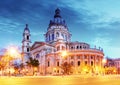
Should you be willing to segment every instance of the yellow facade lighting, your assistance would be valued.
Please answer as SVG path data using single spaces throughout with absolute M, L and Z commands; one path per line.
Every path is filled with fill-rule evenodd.
M 66 51 L 62 51 L 62 57 L 63 57 L 67 56 L 67 52 Z
M 102 62 L 104 64 L 108 61 L 105 59 L 103 59 Z

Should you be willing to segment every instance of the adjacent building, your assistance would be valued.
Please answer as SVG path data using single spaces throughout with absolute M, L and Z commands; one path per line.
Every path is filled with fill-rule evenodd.
M 23 61 L 24 63 L 28 60 L 30 56 L 39 60 L 40 65 L 39 66 L 38 73 L 43 74 L 47 74 L 51 75 L 58 74 L 58 75 L 63 73 L 63 69 L 61 69 L 61 65 L 65 62 L 66 62 L 72 65 L 72 69 L 70 73 L 71 74 L 78 74 L 91 73 L 95 72 L 96 73 L 101 73 L 103 65 L 102 62 L 102 60 L 104 57 L 103 49 L 101 48 L 95 48 L 97 47 L 91 48 L 90 45 L 88 43 L 76 41 L 71 41 L 72 34 L 71 34 L 67 25 L 65 21 L 60 14 L 61 12 L 59 8 L 58 7 L 55 11 L 54 17 L 50 22 L 48 26 L 47 31 L 44 35 L 45 39 L 45 41 L 36 41 L 31 47 L 30 31 L 27 24 L 24 30 L 23 36 L 22 47 Z
M 120 58 L 116 58 L 118 59 L 113 59 L 115 64 L 115 66 L 117 69 L 117 73 L 120 74 Z

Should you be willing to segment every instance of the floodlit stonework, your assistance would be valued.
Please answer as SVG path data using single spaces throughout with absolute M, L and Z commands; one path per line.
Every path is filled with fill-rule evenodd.
M 51 20 L 50 21 L 49 25 L 47 29 L 47 32 L 44 34 L 45 40 L 44 42 L 34 42 L 34 43 L 31 47 L 30 45 L 31 41 L 30 40 L 30 31 L 28 27 L 28 25 L 27 24 L 23 34 L 23 39 L 22 44 L 23 42 L 22 48 L 22 52 L 24 56 L 23 60 L 24 62 L 25 63 L 29 57 L 30 56 L 39 60 L 40 65 L 39 66 L 38 73 L 42 74 L 46 74 L 53 75 L 58 74 L 58 75 L 63 73 L 63 71 L 61 68 L 61 64 L 64 64 L 62 63 L 67 62 L 72 65 L 72 69 L 70 73 L 71 74 L 78 74 L 93 73 L 100 73 L 102 72 L 102 68 L 103 66 L 102 61 L 104 56 L 103 49 L 101 48 L 95 48 L 97 47 L 91 48 L 90 45 L 84 42 L 74 41 L 76 42 L 71 41 L 71 39 L 72 35 L 70 34 L 69 30 L 65 21 L 61 16 L 60 13 L 60 9 L 57 8 L 55 11 L 55 14 L 53 19 Z M 64 54 L 63 56 L 63 52 L 66 52 L 65 56 Z

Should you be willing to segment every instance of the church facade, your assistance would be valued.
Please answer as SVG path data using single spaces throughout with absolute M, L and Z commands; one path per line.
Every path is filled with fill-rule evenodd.
M 97 49 L 96 47 L 92 48 L 91 49 L 90 45 L 84 42 L 75 41 L 77 42 L 75 42 L 71 41 L 71 37 L 72 37 L 71 33 L 70 33 L 65 21 L 61 16 L 60 13 L 60 9 L 57 8 L 55 11 L 55 14 L 53 19 L 51 20 L 50 21 L 48 28 L 47 27 L 47 32 L 44 34 L 45 40 L 44 42 L 34 42 L 34 43 L 31 47 L 30 45 L 31 41 L 30 36 L 30 31 L 27 24 L 24 30 L 23 36 L 22 47 L 22 52 L 24 55 L 23 61 L 24 63 L 28 60 L 29 56 L 31 56 L 36 59 L 38 59 L 40 64 L 39 63 L 38 73 L 42 75 L 43 74 L 53 75 L 58 74 L 58 75 L 63 73 L 63 69 L 61 69 L 61 65 L 65 62 L 69 63 L 72 67 L 72 69 L 70 72 L 70 74 L 80 74 L 96 72 L 97 73 L 101 73 L 103 64 L 102 63 L 103 57 L 104 59 L 104 54 L 102 49 L 100 48 Z

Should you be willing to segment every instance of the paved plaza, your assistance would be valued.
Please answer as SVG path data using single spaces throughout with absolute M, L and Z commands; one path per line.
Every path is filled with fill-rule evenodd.
M 111 75 L 109 76 L 36 76 L 30 77 L 26 76 L 22 77 L 1 77 L 0 80 L 0 85 L 120 85 L 120 76 Z

